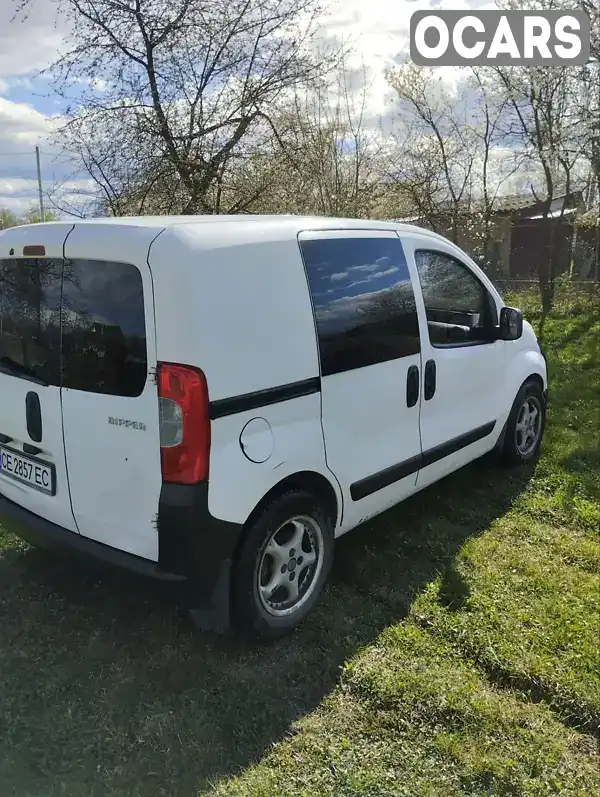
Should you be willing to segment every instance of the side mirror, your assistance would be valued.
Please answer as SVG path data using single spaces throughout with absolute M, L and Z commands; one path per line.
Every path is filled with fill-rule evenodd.
M 498 337 L 500 340 L 511 341 L 517 340 L 522 336 L 523 330 L 523 316 L 521 310 L 506 306 L 501 309 L 500 315 L 499 332 Z

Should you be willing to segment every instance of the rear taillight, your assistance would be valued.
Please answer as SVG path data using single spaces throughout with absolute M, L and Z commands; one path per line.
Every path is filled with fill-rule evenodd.
M 202 371 L 186 366 L 168 363 L 158 363 L 158 382 L 161 458 L 162 477 L 165 482 L 188 484 L 199 482 L 208 477 L 210 445 L 210 426 L 207 383 Z

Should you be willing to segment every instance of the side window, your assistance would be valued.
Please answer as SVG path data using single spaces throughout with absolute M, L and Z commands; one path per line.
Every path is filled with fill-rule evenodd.
M 479 343 L 490 342 L 490 328 L 495 324 L 493 300 L 484 286 L 465 264 L 444 253 L 433 251 L 420 250 L 415 252 L 415 258 L 424 300 L 430 341 L 434 345 L 448 345 L 464 343 Z
M 419 330 L 413 288 L 402 246 L 398 238 L 331 238 L 300 241 L 314 306 L 323 376 L 359 368 L 415 354 L 420 350 Z
M 139 396 L 143 390 L 147 377 L 146 335 L 142 276 L 135 266 L 121 263 L 87 260 L 66 260 L 64 266 L 62 320 L 63 387 L 79 390 L 123 396 Z
M 55 386 L 60 385 L 60 345 L 62 260 L 50 259 L 30 259 L 13 258 L 0 261 L 0 361 L 20 368 L 23 372 Z

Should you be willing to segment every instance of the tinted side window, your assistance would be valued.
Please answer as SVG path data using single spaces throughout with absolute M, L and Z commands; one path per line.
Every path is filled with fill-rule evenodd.
M 12 258 L 0 260 L 0 359 L 7 368 L 17 366 L 21 372 L 42 379 L 49 384 L 58 386 L 60 382 L 60 318 L 62 260 Z
M 483 285 L 466 266 L 450 256 L 440 252 L 420 250 L 414 253 L 425 305 L 430 340 L 432 344 L 444 345 L 469 342 L 490 342 L 489 330 L 493 323 L 492 317 L 491 298 Z
M 420 350 L 419 330 L 413 289 L 402 245 L 397 238 L 365 238 L 318 239 L 302 241 L 301 247 L 315 310 L 321 360 L 321 369 L 324 376 L 415 354 Z
M 128 264 L 88 260 L 64 261 L 62 329 L 63 353 L 63 386 L 73 389 L 124 396 L 137 396 L 143 391 L 147 376 L 146 335 L 142 278 L 138 268 Z

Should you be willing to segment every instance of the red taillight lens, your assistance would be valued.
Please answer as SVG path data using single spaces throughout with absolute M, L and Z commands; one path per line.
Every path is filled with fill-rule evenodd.
M 205 377 L 202 371 L 186 366 L 167 363 L 158 363 L 158 382 L 162 476 L 164 481 L 185 484 L 195 483 L 208 478 L 210 444 L 210 429 L 208 391 Z

